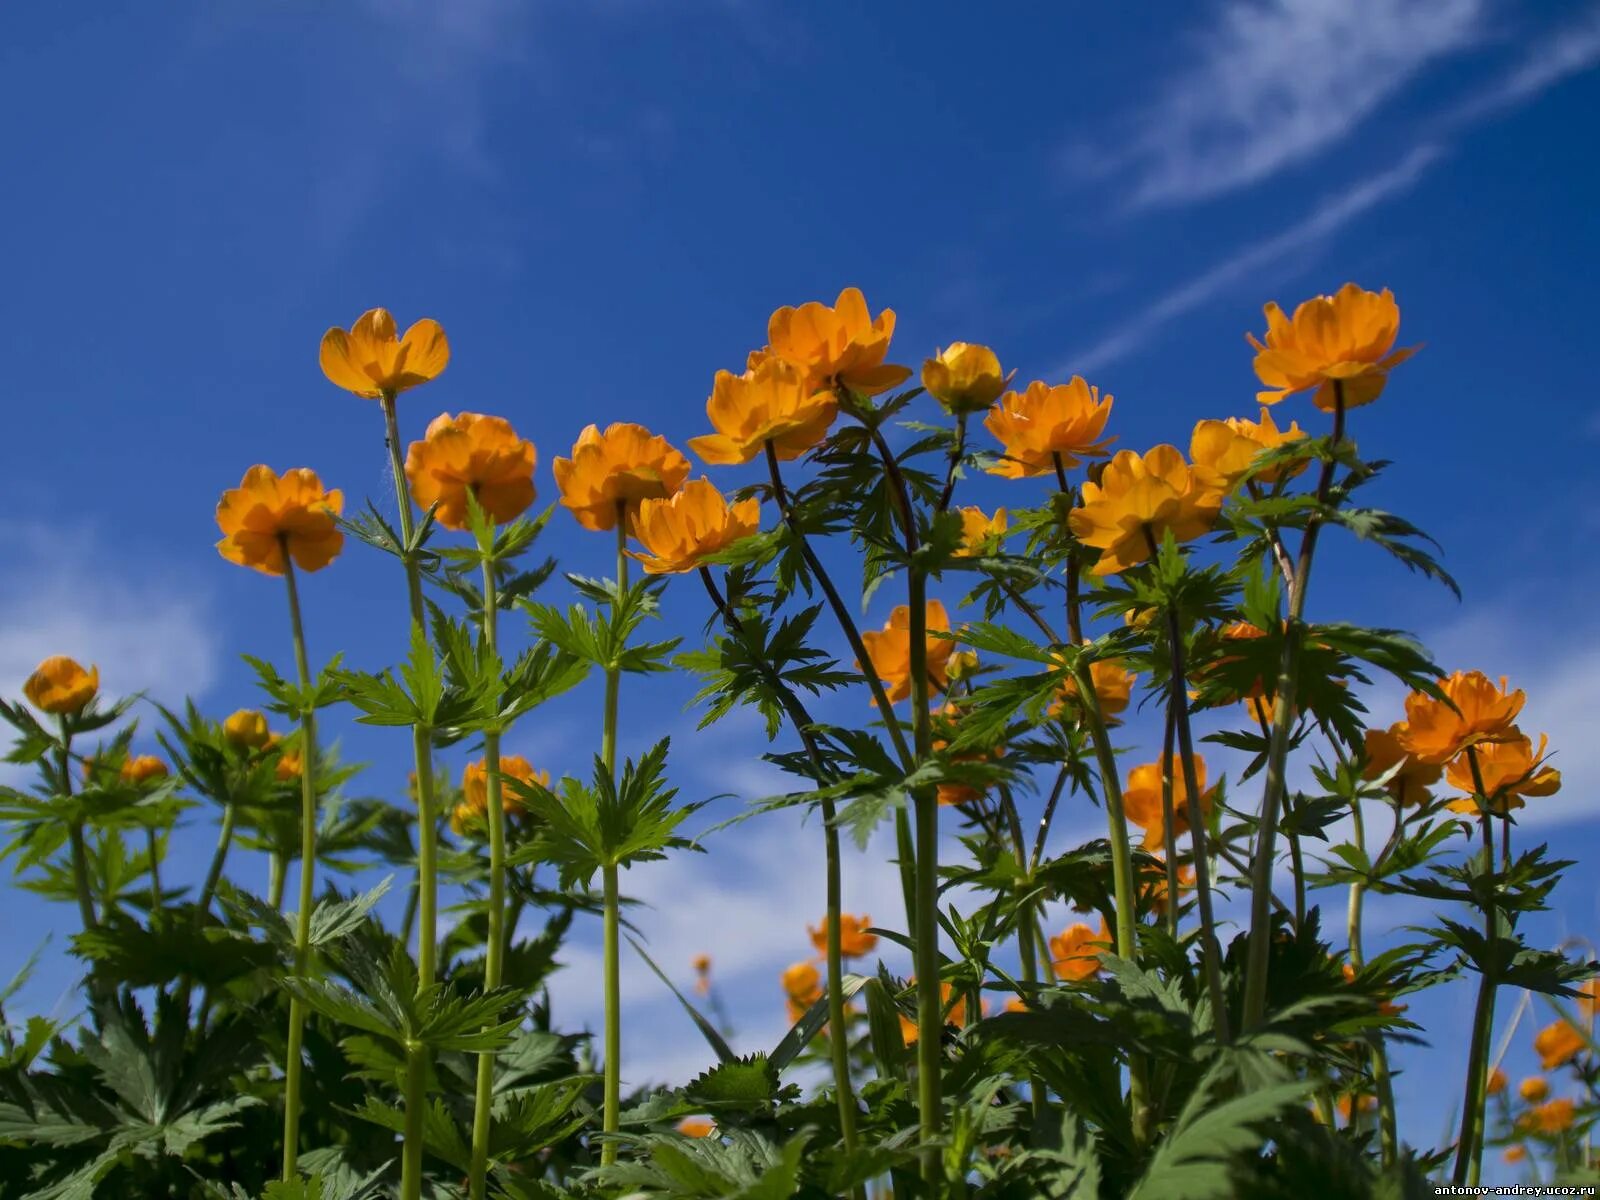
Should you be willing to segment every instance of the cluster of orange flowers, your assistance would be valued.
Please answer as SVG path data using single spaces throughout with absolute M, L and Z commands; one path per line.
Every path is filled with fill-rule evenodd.
M 828 921 L 825 916 L 818 926 L 807 926 L 808 935 L 816 952 L 816 960 L 802 960 L 792 964 L 782 972 L 781 982 L 791 1023 L 797 1020 L 823 997 L 822 975 L 815 963 L 826 957 L 828 940 Z M 866 957 L 876 949 L 879 936 L 870 932 L 871 916 L 840 913 L 838 926 L 842 958 L 846 959 Z
M 451 828 L 459 836 L 481 829 L 488 810 L 488 789 L 489 773 L 487 759 L 481 759 L 464 767 L 461 783 L 461 800 L 453 807 L 450 817 Z M 517 755 L 500 755 L 499 764 L 501 780 L 514 780 L 526 785 L 550 786 L 549 771 L 535 769 L 524 757 Z M 522 805 L 513 790 L 502 787 L 501 809 L 508 817 L 522 812 Z
M 1446 701 L 1416 691 L 1405 702 L 1406 718 L 1385 730 L 1368 730 L 1365 736 L 1366 779 L 1385 779 L 1385 788 L 1397 803 L 1414 806 L 1430 799 L 1429 789 L 1442 779 L 1465 796 L 1447 804 L 1454 812 L 1479 813 L 1479 799 L 1492 812 L 1503 815 L 1524 805 L 1525 798 L 1550 796 L 1560 789 L 1561 773 L 1546 763 L 1547 738 L 1541 735 L 1537 748 L 1515 723 L 1526 699 L 1522 690 L 1508 691 L 1504 677 L 1497 685 L 1480 671 L 1458 672 L 1438 683 Z

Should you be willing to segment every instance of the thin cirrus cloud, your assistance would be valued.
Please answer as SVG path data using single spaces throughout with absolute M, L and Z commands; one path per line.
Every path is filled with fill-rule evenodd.
M 1115 175 L 1127 181 L 1127 205 L 1132 208 L 1170 207 L 1208 199 L 1255 184 L 1343 140 L 1427 67 L 1476 44 L 1483 35 L 1486 0 L 1227 0 L 1216 13 L 1210 28 L 1196 38 L 1194 57 L 1148 105 L 1130 118 L 1132 129 L 1120 151 L 1111 153 L 1079 146 L 1069 156 L 1094 173 Z

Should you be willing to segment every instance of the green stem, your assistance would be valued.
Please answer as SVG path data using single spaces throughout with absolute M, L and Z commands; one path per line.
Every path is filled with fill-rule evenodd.
M 281 912 L 286 881 L 286 861 L 281 850 L 273 850 L 269 858 L 269 874 L 268 901 L 271 908 Z
M 1084 640 L 1082 629 L 1080 589 L 1081 563 L 1078 553 L 1078 542 L 1064 521 L 1063 531 L 1068 540 L 1067 547 L 1066 580 L 1066 611 L 1069 637 L 1074 645 L 1079 644 Z M 1059 452 L 1052 455 L 1058 486 L 1063 497 L 1065 508 L 1070 511 L 1076 495 L 1068 482 L 1064 464 Z
M 490 863 L 485 964 L 485 989 L 491 991 L 501 986 L 503 973 L 505 904 L 506 843 L 500 756 L 500 730 L 486 731 L 484 737 Z M 482 1200 L 486 1192 L 489 1140 L 491 1131 L 495 1050 L 484 1050 L 478 1057 L 469 1178 L 471 1200 Z M 495 563 L 492 554 L 485 554 L 482 563 L 482 638 L 491 655 L 497 654 L 497 599 Z
M 1328 458 L 1323 462 L 1315 495 L 1317 508 L 1307 519 L 1290 590 L 1288 618 L 1280 658 L 1255 857 L 1252 865 L 1251 920 L 1246 972 L 1243 1023 L 1246 1030 L 1256 1027 L 1265 1015 L 1272 927 L 1271 884 L 1277 826 L 1286 786 L 1287 756 L 1296 700 L 1301 642 L 1304 638 L 1303 618 L 1314 551 L 1322 523 L 1318 514 L 1327 501 L 1336 467 L 1334 458 L 1344 437 L 1346 415 L 1343 381 L 1334 381 L 1335 410 Z
M 152 826 L 147 828 L 147 848 L 149 860 L 149 871 L 151 882 L 151 906 L 150 915 L 153 922 L 156 913 L 162 903 L 162 889 L 159 862 L 159 847 L 157 830 Z
M 308 967 L 316 856 L 316 793 L 315 789 L 316 737 L 314 710 L 308 706 L 301 714 L 300 772 L 302 805 L 299 891 L 293 975 L 305 977 Z M 291 996 L 285 1070 L 285 1105 L 282 1179 L 287 1182 L 296 1178 L 301 1104 L 302 1051 L 306 1008 L 299 996 Z M 285 538 L 281 536 L 290 618 L 299 683 L 302 691 L 309 691 L 311 680 L 295 572 Z
M 1482 974 L 1474 1012 L 1460 1131 L 1452 1181 L 1457 1185 L 1476 1185 L 1479 1175 L 1484 1127 L 1488 1053 L 1492 1033 L 1497 964 L 1493 959 L 1498 930 L 1497 914 L 1491 891 L 1484 905 L 1486 948 L 1491 958 Z M 1488 800 L 1484 787 L 1475 748 L 1469 746 L 1466 750 L 1479 803 L 1485 870 L 1492 873 L 1494 866 L 1494 837 L 1489 821 Z
M 1176 732 L 1176 712 L 1169 700 L 1164 731 L 1161 770 L 1163 823 L 1163 842 L 1167 896 L 1165 919 L 1169 933 L 1176 941 L 1179 931 L 1179 889 L 1181 882 L 1178 868 L 1175 823 L 1174 782 L 1172 770 Z
M 604 1051 L 603 1133 L 614 1134 L 620 1129 L 620 1090 L 621 1044 L 619 918 L 618 866 L 608 862 L 604 865 L 603 952 L 605 1041 Z M 602 760 L 605 768 L 615 783 L 620 681 L 620 668 L 613 666 L 606 670 L 604 720 L 602 734 Z M 628 561 L 625 551 L 627 534 L 625 506 L 619 502 L 617 509 L 616 534 L 616 574 L 619 593 L 628 587 Z M 618 1144 L 612 1137 L 602 1143 L 601 1165 L 611 1165 L 617 1160 Z
M 82 923 L 85 930 L 96 928 L 98 923 L 87 863 L 87 848 L 84 833 L 84 823 L 80 818 L 68 823 L 68 836 L 73 878 Z M 66 724 L 66 719 L 63 715 L 60 719 L 60 740 L 57 747 L 57 766 L 63 798 L 70 798 L 73 793 L 70 750 L 71 736 Z
M 948 509 L 957 480 L 957 472 L 961 464 L 964 454 L 969 414 L 963 412 L 956 415 L 955 438 L 950 452 L 946 480 L 940 496 L 937 511 L 944 512 Z
M 1017 864 L 1022 877 L 1018 885 L 1029 894 L 1019 899 L 1017 922 L 1020 979 L 1026 984 L 1037 985 L 1039 981 L 1036 956 L 1033 941 L 1034 928 L 1032 890 L 1032 877 L 1019 814 L 1008 791 L 1002 791 L 1003 803 L 1009 821 Z M 1040 1127 L 1046 1116 L 1046 1097 L 1043 1082 L 1036 1073 L 1029 1076 L 1030 1107 L 1035 1123 Z M 1028 987 L 1025 1002 L 1031 1004 L 1036 1000 L 1036 987 Z M 971 1012 L 981 1012 L 981 1007 L 974 1007 Z
M 418 991 L 434 985 L 436 975 L 437 909 L 436 825 L 431 730 L 421 724 L 413 726 L 413 750 L 418 810 Z M 403 545 L 400 552 L 406 575 L 412 636 L 427 637 L 420 567 L 416 557 L 415 526 L 400 444 L 394 393 L 388 391 L 380 398 Z M 422 1187 L 422 1129 L 428 1070 L 427 1048 L 422 1044 L 408 1046 L 405 1088 L 405 1144 L 402 1161 L 402 1200 L 419 1200 Z
M 1397 1119 L 1391 1078 L 1382 1032 L 1374 1034 L 1372 1040 L 1372 1067 L 1379 1106 L 1379 1121 L 1382 1163 L 1386 1169 L 1394 1165 L 1398 1155 Z M 1347 910 L 1347 935 L 1351 967 L 1359 973 L 1365 963 L 1362 939 L 1363 906 L 1365 883 L 1358 879 L 1351 884 Z M 1366 840 L 1361 802 L 1358 798 L 1351 804 L 1356 845 L 1364 859 L 1366 852 Z
M 231 801 L 225 802 L 217 847 L 201 889 L 197 903 L 197 919 L 202 920 L 208 914 L 210 905 L 222 875 L 226 859 L 230 850 L 236 821 L 236 805 Z

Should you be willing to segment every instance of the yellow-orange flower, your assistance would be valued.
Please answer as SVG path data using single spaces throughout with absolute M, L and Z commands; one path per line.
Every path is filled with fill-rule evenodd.
M 884 363 L 896 324 L 895 312 L 886 308 L 873 320 L 859 288 L 845 287 L 832 308 L 820 302 L 809 302 L 796 307 L 782 306 L 771 315 L 768 329 L 770 354 L 796 368 L 812 390 L 842 386 L 862 395 L 875 395 L 901 384 L 912 374 L 908 368 Z
M 302 467 L 285 471 L 281 477 L 265 465 L 255 465 L 246 472 L 239 487 L 225 491 L 216 508 L 216 521 L 224 536 L 216 545 L 223 558 L 270 575 L 283 575 L 286 570 L 285 551 L 295 566 L 304 571 L 316 571 L 326 566 L 341 552 L 344 536 L 335 521 L 344 506 L 340 489 L 325 490 L 316 472 Z
M 1160 762 L 1137 765 L 1130 772 L 1123 797 L 1127 820 L 1144 830 L 1143 848 L 1151 850 L 1164 846 L 1165 823 L 1162 802 L 1162 775 Z M 1187 787 L 1181 757 L 1174 755 L 1170 760 L 1174 812 L 1173 835 L 1175 839 L 1188 832 Z M 1196 754 L 1193 760 L 1202 813 L 1209 816 L 1214 800 L 1214 789 L 1207 790 L 1207 772 L 1204 758 Z
M 941 1005 L 944 1009 L 944 1023 L 960 1028 L 966 1026 L 968 1006 L 966 995 L 951 1003 L 954 992 L 954 985 L 948 982 L 940 982 Z M 899 1019 L 903 1043 L 909 1047 L 915 1045 L 919 1039 L 919 1029 L 917 1023 L 913 1018 L 901 1014 Z M 907 980 L 908 984 L 915 983 L 915 977 Z
M 619 519 L 635 510 L 641 500 L 667 498 L 678 491 L 691 470 L 688 460 L 661 437 L 634 423 L 613 423 L 602 433 L 593 423 L 585 428 L 573 448 L 571 459 L 556 457 L 551 466 L 564 504 L 584 528 L 601 532 L 615 528 Z
M 936 785 L 937 803 L 941 806 L 953 807 L 978 801 L 987 793 L 985 787 L 958 780 L 947 780 Z M 962 715 L 960 706 L 948 700 L 938 711 L 935 737 L 932 742 L 932 749 L 936 752 L 945 751 L 954 737 Z M 952 761 L 960 763 L 977 763 L 1002 758 L 1005 753 L 1004 745 L 995 745 L 986 751 L 970 751 L 952 756 Z
M 1167 876 L 1164 864 L 1147 873 L 1144 894 L 1146 903 L 1149 910 L 1158 917 L 1166 916 L 1169 890 Z M 1178 887 L 1181 902 L 1182 893 L 1192 889 L 1195 883 L 1196 873 L 1194 865 L 1181 865 L 1177 873 Z
M 782 972 L 781 981 L 785 994 L 789 1019 L 791 1023 L 798 1021 L 806 1012 L 822 998 L 823 992 L 820 973 L 815 965 L 807 960 L 793 964 Z
M 690 482 L 670 498 L 641 500 L 630 520 L 631 533 L 644 546 L 644 552 L 629 550 L 625 553 L 641 562 L 646 574 L 673 574 L 696 570 L 707 556 L 759 531 L 759 501 L 752 496 L 731 505 L 711 482 L 703 479 Z
M 1583 1015 L 1592 1022 L 1596 1016 L 1597 1004 L 1600 1000 L 1600 977 L 1592 976 L 1576 987 L 1579 994 L 1578 1003 L 1579 1008 Z
M 23 685 L 24 694 L 34 706 L 47 713 L 65 715 L 78 713 L 95 697 L 99 686 L 99 673 L 96 665 L 86 669 L 70 657 L 57 655 L 43 660 Z
M 1549 1084 L 1542 1076 L 1532 1076 L 1524 1079 L 1520 1082 L 1518 1090 L 1519 1094 L 1524 1101 L 1535 1104 L 1544 1100 L 1549 1094 Z
M 1410 694 L 1405 702 L 1406 720 L 1398 731 L 1404 750 L 1422 762 L 1440 764 L 1451 760 L 1469 745 L 1495 741 L 1509 735 L 1526 698 L 1523 691 L 1506 692 L 1506 680 L 1502 675 L 1498 687 L 1480 671 L 1456 672 L 1439 684 L 1449 704 L 1417 691 Z
M 861 636 L 873 668 L 886 688 L 890 703 L 897 703 L 911 695 L 910 628 L 910 606 L 902 605 L 894 608 L 883 630 L 864 632 Z M 948 682 L 947 663 L 957 644 L 953 640 L 929 636 L 925 639 L 927 674 L 931 685 L 943 688 Z M 927 600 L 925 610 L 926 629 L 930 632 L 950 632 L 949 618 L 943 604 L 937 600 Z
M 712 961 L 710 954 L 700 953 L 693 957 L 691 964 L 695 972 L 695 991 L 701 995 L 709 995 L 711 990 L 711 983 L 710 976 Z
M 1552 1135 L 1564 1132 L 1572 1126 L 1575 1118 L 1575 1103 L 1571 1098 L 1561 1097 L 1539 1105 L 1523 1115 L 1520 1124 L 1527 1130 L 1548 1135 Z
M 1103 551 L 1092 571 L 1101 575 L 1115 574 L 1150 558 L 1150 541 L 1159 545 L 1168 529 L 1180 543 L 1195 539 L 1209 530 L 1220 509 L 1220 496 L 1203 486 L 1175 447 L 1160 444 L 1142 456 L 1132 451 L 1121 451 L 1109 461 L 1098 483 L 1086 481 L 1082 488 L 1082 504 L 1068 515 L 1071 532 L 1083 543 Z
M 1561 788 L 1560 771 L 1545 764 L 1548 738 L 1542 734 L 1536 751 L 1530 739 L 1513 726 L 1507 732 L 1508 740 L 1480 743 L 1450 761 L 1446 777 L 1451 786 L 1466 793 L 1468 798 L 1453 800 L 1447 805 L 1451 810 L 1470 814 L 1478 812 L 1477 785 L 1473 775 L 1472 761 L 1475 757 L 1489 809 L 1501 814 L 1524 806 L 1524 797 L 1550 796 Z
M 1495 1067 L 1489 1073 L 1486 1084 L 1486 1095 L 1496 1095 L 1503 1091 L 1507 1085 L 1507 1077 L 1502 1069 Z
M 1104 428 L 1114 404 L 1110 394 L 1101 399 L 1099 390 L 1076 375 L 1067 384 L 1052 386 L 1040 381 L 1031 382 L 1023 392 L 1009 391 L 1001 397 L 985 419 L 984 426 L 1002 445 L 1006 457 L 990 469 L 990 473 L 1009 478 L 1029 477 L 1054 472 L 1058 457 L 1063 467 L 1073 467 L 1085 459 L 1102 457 L 1113 438 L 1104 437 Z
M 1352 1113 L 1370 1113 L 1376 1111 L 1378 1106 L 1376 1097 L 1369 1094 L 1364 1094 L 1357 1097 L 1349 1093 L 1344 1093 L 1336 1099 L 1336 1108 L 1340 1118 L 1348 1125 L 1352 1119 Z
M 1070 925 L 1059 934 L 1049 939 L 1053 971 L 1058 979 L 1077 982 L 1090 978 L 1100 970 L 1102 953 L 1109 949 L 1112 943 L 1111 935 L 1102 916 L 1097 932 L 1085 923 L 1077 922 Z
M 1333 296 L 1317 296 L 1299 305 L 1290 319 L 1276 302 L 1264 306 L 1268 325 L 1264 342 L 1251 335 L 1246 336 L 1256 350 L 1254 369 L 1266 389 L 1257 394 L 1262 404 L 1273 404 L 1294 393 L 1316 387 L 1315 402 L 1319 410 L 1334 411 L 1336 385 L 1341 386 L 1346 409 L 1373 402 L 1383 390 L 1389 370 L 1415 352 L 1415 347 L 1391 352 L 1399 329 L 1400 313 L 1391 291 L 1372 293 L 1349 282 Z
M 237 749 L 258 749 L 267 745 L 270 738 L 270 732 L 265 715 L 257 710 L 240 709 L 230 715 L 223 723 L 223 733 L 226 740 Z
M 1136 674 L 1127 670 L 1120 659 L 1097 659 L 1088 665 L 1091 682 L 1103 716 L 1109 724 L 1115 724 L 1130 702 L 1132 689 L 1137 678 Z M 1069 675 L 1062 688 L 1061 694 L 1064 702 L 1076 706 L 1080 694 L 1076 678 Z
M 1003 1006 L 1002 1011 L 1006 1013 L 1022 1013 L 1028 1011 L 1028 1005 L 1020 996 L 1013 996 L 1008 998 Z
M 448 340 L 437 322 L 430 319 L 418 320 L 399 338 L 393 317 L 387 310 L 378 307 L 363 314 L 348 331 L 335 327 L 326 331 L 319 350 L 322 369 L 331 382 L 364 398 L 375 399 L 387 394 L 393 395 L 432 380 L 446 368 L 450 355 Z
M 1502 1155 L 1503 1161 L 1510 1164 L 1520 1163 L 1526 1159 L 1527 1153 L 1526 1148 L 1521 1145 L 1515 1144 L 1506 1147 Z
M 285 782 L 299 778 L 302 772 L 303 766 L 302 756 L 296 751 L 284 750 L 280 755 L 274 767 L 274 774 L 276 779 L 281 782 Z
M 1191 438 L 1190 452 L 1195 475 L 1207 488 L 1224 493 L 1230 492 L 1261 454 L 1306 435 L 1294 422 L 1285 430 L 1279 430 L 1267 409 L 1263 407 L 1259 423 L 1232 417 L 1226 420 L 1203 420 L 1196 425 Z M 1265 484 L 1277 482 L 1283 469 L 1275 467 L 1259 472 L 1254 478 Z M 1307 465 L 1301 462 L 1292 469 L 1291 474 L 1298 474 Z
M 123 782 L 137 785 L 165 778 L 169 775 L 169 768 L 160 758 L 152 755 L 142 755 L 125 759 L 118 774 Z
M 791 363 L 767 356 L 741 375 L 719 370 L 714 379 L 713 390 L 706 404 L 707 416 L 717 432 L 689 439 L 689 448 L 710 465 L 733 465 L 747 462 L 764 453 L 769 441 L 777 458 L 786 462 L 799 457 L 822 441 L 837 414 L 837 401 L 833 391 L 818 386 Z
M 995 552 L 1008 527 L 1008 510 L 1003 507 L 997 508 L 992 516 L 985 514 L 982 509 L 975 506 L 955 508 L 962 521 L 962 544 L 960 553 L 964 556 L 978 556 Z
M 404 467 L 413 498 L 421 509 L 437 506 L 434 514 L 441 525 L 454 530 L 466 529 L 469 522 L 469 492 L 492 519 L 501 524 L 512 520 L 532 505 L 536 493 L 532 479 L 536 461 L 536 449 L 530 441 L 520 438 L 506 419 L 464 411 L 454 417 L 445 412 L 430 422 L 424 440 L 411 443 Z
M 462 805 L 473 815 L 483 816 L 487 814 L 488 798 L 488 759 L 481 759 L 464 767 L 461 786 L 463 798 Z M 550 781 L 549 771 L 535 769 L 524 757 L 517 755 L 501 755 L 499 762 L 502 781 L 515 780 L 528 785 L 536 784 L 547 788 Z M 519 811 L 521 803 L 514 791 L 502 783 L 501 809 L 508 814 Z
M 716 1127 L 713 1122 L 704 1118 L 696 1117 L 684 1117 L 676 1126 L 677 1132 L 687 1137 L 696 1138 L 705 1138 L 714 1135 Z
M 1407 753 L 1402 739 L 1405 729 L 1404 722 L 1393 724 L 1388 730 L 1369 729 L 1364 733 L 1365 761 L 1362 774 L 1364 779 L 1375 780 L 1398 765 L 1399 769 L 1388 781 L 1384 788 L 1397 803 L 1405 806 L 1425 804 L 1430 798 L 1428 789 L 1441 778 L 1443 768 L 1440 764 L 1424 762 Z
M 971 414 L 993 405 L 1008 381 L 993 350 L 985 345 L 957 342 L 937 351 L 936 356 L 924 361 L 921 378 L 924 389 L 953 414 Z
M 864 914 L 860 916 L 842 912 L 839 917 L 841 953 L 844 958 L 862 957 L 871 953 L 877 945 L 878 936 L 865 931 L 871 926 L 871 917 Z M 825 916 L 819 928 L 808 926 L 808 934 L 819 955 L 825 955 L 827 950 L 827 920 Z
M 1564 1065 L 1573 1059 L 1587 1044 L 1579 1030 L 1565 1020 L 1557 1020 L 1539 1031 L 1534 1038 L 1534 1049 L 1540 1056 L 1542 1069 L 1548 1071 Z

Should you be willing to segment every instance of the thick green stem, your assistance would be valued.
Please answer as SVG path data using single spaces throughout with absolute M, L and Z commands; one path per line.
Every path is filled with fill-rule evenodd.
M 431 730 L 420 724 L 413 726 L 413 752 L 418 810 L 418 990 L 433 986 L 436 976 L 437 910 L 436 824 Z M 420 567 L 416 557 L 415 526 L 400 444 L 394 393 L 384 393 L 381 402 L 402 540 L 401 556 L 406 575 L 412 637 L 426 637 L 426 621 Z M 417 1200 L 421 1193 L 422 1127 L 428 1069 L 427 1048 L 420 1044 L 409 1047 L 405 1089 L 406 1131 L 403 1158 L 402 1200 Z
M 162 886 L 160 874 L 160 850 L 158 832 L 153 826 L 146 829 L 150 880 L 151 881 L 150 914 L 152 922 L 162 903 Z
M 286 882 L 286 861 L 282 851 L 273 850 L 269 857 L 268 903 L 273 910 L 281 912 Z
M 1166 715 L 1161 763 L 1164 862 L 1166 882 L 1165 922 L 1170 935 L 1176 940 L 1179 932 L 1179 890 L 1181 882 L 1177 860 L 1173 767 L 1176 730 L 1176 715 L 1173 707 L 1169 701 Z
M 1372 1034 L 1372 1067 L 1379 1108 L 1379 1122 L 1382 1163 L 1386 1168 L 1394 1165 L 1398 1155 L 1397 1119 L 1391 1078 L 1382 1032 Z M 1357 880 L 1351 884 L 1347 909 L 1347 937 L 1351 967 L 1358 972 L 1363 968 L 1362 922 L 1365 885 L 1363 881 Z M 1367 851 L 1361 802 L 1358 798 L 1351 804 L 1356 844 L 1363 857 Z
M 485 989 L 493 990 L 502 984 L 504 949 L 506 847 L 500 760 L 500 732 L 488 731 L 484 736 L 490 864 L 485 961 Z M 482 1200 L 486 1192 L 489 1140 L 491 1130 L 495 1052 L 487 1049 L 478 1056 L 469 1179 L 471 1200 Z M 497 595 L 494 557 L 486 554 L 482 563 L 482 638 L 490 653 L 497 653 Z
M 613 862 L 604 865 L 603 931 L 604 1017 L 605 1023 L 604 1048 L 603 1133 L 614 1134 L 620 1129 L 620 1091 L 621 1045 L 619 917 L 618 868 Z M 620 668 L 610 667 L 606 671 L 605 700 L 602 735 L 602 758 L 605 769 L 615 782 L 620 680 Z M 628 559 L 625 552 L 627 538 L 624 505 L 618 504 L 616 528 L 617 546 L 616 576 L 619 593 L 628 587 Z M 618 1148 L 616 1141 L 610 1137 L 602 1144 L 601 1163 L 608 1166 L 616 1161 Z
M 1492 1033 L 1498 965 L 1495 946 L 1498 936 L 1498 916 L 1491 892 L 1484 906 L 1486 948 L 1490 958 L 1481 974 L 1472 1027 L 1460 1132 L 1452 1179 L 1455 1185 L 1476 1185 L 1479 1178 L 1483 1145 L 1488 1057 Z M 1493 830 L 1490 824 L 1489 799 L 1486 794 L 1475 749 L 1469 745 L 1466 751 L 1478 800 L 1485 872 L 1493 873 L 1495 858 Z
M 1063 522 L 1063 531 L 1068 539 L 1066 569 L 1066 612 L 1069 637 L 1074 645 L 1083 643 L 1080 590 L 1081 562 L 1078 552 L 1078 542 L 1068 526 Z M 1052 456 L 1057 480 L 1065 509 L 1071 510 L 1076 494 L 1068 482 L 1061 454 L 1057 453 Z
M 316 737 L 314 710 L 309 706 L 301 712 L 300 772 L 302 805 L 301 826 L 300 877 L 293 975 L 305 977 L 308 966 L 316 855 L 316 793 L 315 789 Z M 285 1071 L 285 1106 L 282 1180 L 291 1181 L 296 1177 L 301 1100 L 302 1052 L 306 1011 L 304 1002 L 297 996 L 291 997 Z M 283 555 L 295 659 L 301 690 L 309 691 L 311 680 L 294 566 L 285 543 Z
M 1246 1031 L 1258 1025 L 1265 1014 L 1271 941 L 1271 878 L 1275 860 L 1275 838 L 1286 785 L 1287 757 L 1297 694 L 1300 651 L 1304 636 L 1303 619 L 1315 546 L 1322 523 L 1315 511 L 1307 520 L 1290 589 L 1289 611 L 1278 671 L 1259 825 L 1252 870 L 1251 919 L 1245 986 L 1243 1022 Z M 1336 467 L 1334 456 L 1343 442 L 1346 414 L 1342 381 L 1334 381 L 1335 411 L 1328 456 L 1323 462 L 1316 491 L 1317 509 L 1325 507 Z
M 69 848 L 74 885 L 82 923 L 85 930 L 97 928 L 98 922 L 87 864 L 87 848 L 84 832 L 84 822 L 80 819 L 68 823 Z M 73 791 L 70 750 L 71 737 L 66 725 L 66 720 L 63 716 L 60 720 L 60 739 L 57 749 L 57 767 L 62 797 L 70 798 Z
M 232 842 L 236 820 L 236 805 L 229 800 L 224 806 L 217 847 L 200 891 L 197 903 L 197 920 L 203 920 L 207 913 L 222 875 L 224 867 Z

